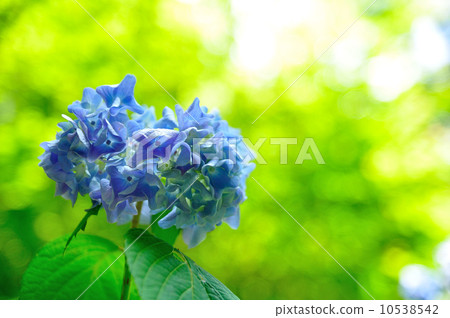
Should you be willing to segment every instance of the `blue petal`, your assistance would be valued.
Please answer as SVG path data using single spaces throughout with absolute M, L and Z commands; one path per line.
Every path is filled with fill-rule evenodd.
M 178 128 L 178 125 L 175 119 L 175 117 L 174 113 L 170 108 L 166 107 L 163 110 L 163 117 L 154 124 L 154 128 L 158 128 L 171 129 Z
M 143 114 L 142 112 L 142 115 L 133 114 L 133 117 L 140 126 L 140 129 L 149 128 L 153 128 L 154 125 L 156 121 L 156 117 L 154 107 L 150 107 L 146 109 L 145 110 Z
M 118 214 L 117 223 L 119 225 L 125 224 L 131 221 L 132 217 L 137 214 L 137 211 L 134 205 L 132 205 L 127 201 L 125 201 L 118 204 L 116 210 L 118 211 L 117 214 Z
M 224 220 L 232 229 L 236 229 L 239 227 L 240 221 L 240 213 L 238 209 L 236 212 L 236 213 L 231 216 L 224 219 Z
M 114 91 L 114 86 L 107 85 L 103 85 L 103 86 L 98 87 L 97 86 L 96 91 L 103 99 L 104 100 L 107 107 L 111 107 L 116 97 L 116 95 Z
M 82 102 L 87 104 L 96 106 L 100 105 L 100 104 L 102 100 L 101 96 L 99 94 L 98 95 L 94 89 L 88 87 L 83 90 L 83 95 Z
M 127 74 L 121 82 L 115 89 L 116 89 L 116 95 L 122 99 L 127 98 L 130 96 L 134 95 L 134 88 L 136 83 L 136 79 L 135 75 Z
M 143 201 L 142 203 L 141 214 L 139 219 L 139 223 L 142 224 L 150 224 L 152 217 L 151 211 L 147 201 Z
M 97 87 L 96 92 L 101 95 L 104 100 L 107 107 L 110 108 L 111 115 L 114 116 L 118 115 L 123 109 L 127 109 L 141 114 L 144 113 L 144 109 L 137 103 L 134 97 L 134 87 L 136 82 L 136 78 L 133 75 L 127 74 L 120 84 L 116 85 L 105 85 Z
M 183 234 L 182 234 L 184 242 L 188 245 L 189 248 L 192 248 L 196 246 L 203 241 L 206 237 L 207 232 L 206 232 L 204 228 L 195 226 L 192 226 L 187 228 L 183 229 Z
M 160 220 L 159 219 L 158 224 L 161 228 L 166 229 L 171 227 L 175 225 L 176 223 L 176 219 L 178 214 L 176 208 L 175 208 L 165 216 Z

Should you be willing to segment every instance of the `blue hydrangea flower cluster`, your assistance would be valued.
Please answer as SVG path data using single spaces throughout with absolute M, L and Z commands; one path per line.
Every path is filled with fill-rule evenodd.
M 405 299 L 422 300 L 427 300 L 450 299 L 450 238 L 438 245 L 435 252 L 435 261 L 437 268 L 433 269 L 423 265 L 415 264 L 407 265 L 401 270 L 399 282 L 400 286 L 400 292 Z
M 136 203 L 142 200 L 141 223 L 149 223 L 153 215 L 169 210 L 157 223 L 163 228 L 176 227 L 183 230 L 183 238 L 190 248 L 200 243 L 208 233 L 224 222 L 237 229 L 239 223 L 239 206 L 245 199 L 245 181 L 255 166 L 250 161 L 252 154 L 245 145 L 239 131 L 228 126 L 227 122 L 221 119 L 218 113 L 208 113 L 207 107 L 201 107 L 197 98 L 185 112 L 178 104 L 174 112 L 167 106 L 163 111 L 162 118 L 156 119 L 154 108 L 139 105 L 134 97 L 135 76 L 127 75 L 120 84 L 100 86 L 96 90 L 86 87 L 81 101 L 75 102 L 67 108 L 76 118 L 62 115 L 67 121 L 57 124 L 62 130 L 56 134 L 56 140 L 42 143 L 45 152 L 40 158 L 40 164 L 48 176 L 56 182 L 56 195 L 60 195 L 75 204 L 78 194 L 84 195 L 88 194 L 93 201 L 102 205 L 106 211 L 108 222 L 122 224 L 128 222 L 138 213 Z

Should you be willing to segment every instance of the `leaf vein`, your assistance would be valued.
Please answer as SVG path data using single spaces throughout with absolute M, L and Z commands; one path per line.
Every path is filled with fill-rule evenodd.
M 167 283 L 171 275 L 173 275 L 178 269 L 184 265 L 185 265 L 185 263 L 181 263 L 172 270 L 167 276 L 163 282 L 159 291 L 156 298 L 157 300 L 163 289 Z

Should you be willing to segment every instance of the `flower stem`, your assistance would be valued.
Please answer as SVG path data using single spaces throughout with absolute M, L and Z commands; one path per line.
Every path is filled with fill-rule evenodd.
M 131 224 L 131 228 L 135 228 L 138 227 L 139 223 L 139 221 L 141 213 L 142 205 L 142 201 L 140 201 L 136 203 L 136 208 L 138 212 L 137 214 L 133 216 L 132 222 Z
M 129 298 L 130 287 L 131 273 L 128 266 L 127 261 L 125 255 L 125 264 L 124 268 L 123 281 L 121 295 L 121 300 L 128 300 Z M 137 202 L 136 207 L 138 214 L 134 215 L 131 223 L 131 228 L 135 228 L 138 226 L 142 207 L 142 201 L 138 201 L 140 202 Z

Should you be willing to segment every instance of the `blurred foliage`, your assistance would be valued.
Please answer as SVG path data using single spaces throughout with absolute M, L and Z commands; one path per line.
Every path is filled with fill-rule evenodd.
M 296 1 L 297 8 L 289 1 L 174 1 L 103 0 L 93 2 L 79 1 L 149 73 L 186 108 L 197 95 L 203 105 L 220 110 L 224 118 L 254 142 L 261 137 L 298 137 L 300 143 L 289 146 L 289 165 L 279 164 L 279 148 L 267 140 L 260 150 L 268 165 L 259 165 L 252 175 L 377 299 L 397 299 L 398 271 L 408 263 L 432 264 L 432 248 L 450 232 L 450 154 L 449 73 L 448 60 L 437 64 L 439 51 L 420 37 L 423 26 L 438 26 L 443 32 L 424 37 L 436 45 L 448 45 L 449 34 L 448 7 L 444 1 L 379 1 L 256 122 L 252 123 L 371 2 L 367 1 Z M 73 1 L 35 1 L 3 0 L 0 6 L 0 298 L 16 298 L 23 272 L 38 249 L 46 243 L 73 230 L 91 204 L 87 198 L 80 198 L 75 207 L 63 199 L 53 197 L 54 184 L 38 166 L 39 143 L 54 139 L 58 123 L 72 101 L 80 99 L 83 88 L 119 82 L 127 72 L 139 78 L 135 94 L 139 103 L 154 105 L 159 113 L 165 105 L 173 107 L 176 102 Z M 224 283 L 242 299 L 368 299 L 367 295 L 253 180 L 248 179 L 248 199 L 242 206 L 240 228 L 235 232 L 225 225 L 210 233 L 206 241 L 190 251 L 180 239 L 175 245 Z M 107 238 L 122 246 L 127 226 L 109 225 L 103 212 L 90 220 L 85 232 Z M 293 165 L 305 137 L 313 137 L 327 164 L 306 161 L 303 165 Z

